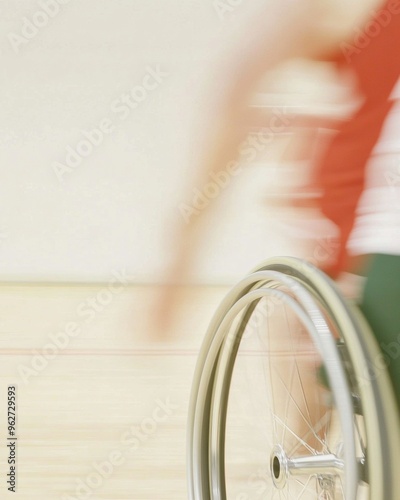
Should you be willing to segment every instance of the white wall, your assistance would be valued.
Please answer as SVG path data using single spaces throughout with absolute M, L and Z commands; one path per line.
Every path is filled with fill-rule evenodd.
M 43 16 L 43 3 L 32 1 L 3 4 L 0 21 L 0 38 L 2 95 L 0 105 L 0 161 L 2 176 L 0 187 L 0 278 L 4 280 L 105 280 L 113 269 L 127 268 L 133 280 L 156 280 L 165 262 L 166 222 L 175 216 L 180 217 L 177 206 L 182 199 L 183 187 L 193 168 L 188 150 L 196 145 L 194 118 L 214 64 L 234 25 L 244 18 L 245 6 L 239 6 L 222 20 L 211 1 L 131 0 L 71 0 L 49 19 Z M 66 163 L 67 146 L 75 149 L 83 138 L 82 131 L 96 129 L 104 118 L 112 122 L 113 131 L 73 171 L 57 176 L 54 169 L 55 162 Z M 160 69 L 168 76 L 125 118 L 116 103 L 124 93 L 142 82 L 149 68 Z M 37 30 L 28 23 L 45 24 Z

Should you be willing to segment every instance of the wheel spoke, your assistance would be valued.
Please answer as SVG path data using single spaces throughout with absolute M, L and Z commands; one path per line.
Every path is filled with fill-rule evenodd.
M 318 441 L 318 442 L 324 446 L 324 442 L 321 439 L 317 434 L 311 424 L 307 419 L 303 412 L 290 392 L 287 388 L 284 382 L 280 376 L 278 372 L 277 375 L 280 381 L 285 388 L 288 393 L 288 396 L 293 403 L 304 421 L 312 434 Z M 283 424 L 286 428 L 285 424 Z M 315 454 L 315 449 L 314 452 Z

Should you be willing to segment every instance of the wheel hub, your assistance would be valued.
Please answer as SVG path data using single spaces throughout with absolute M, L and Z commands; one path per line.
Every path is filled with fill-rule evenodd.
M 275 446 L 271 454 L 270 464 L 271 474 L 272 479 L 274 484 L 277 489 L 282 489 L 286 486 L 288 477 L 288 460 L 286 454 L 281 446 Z
M 290 477 L 295 476 L 315 476 L 322 491 L 333 491 L 335 487 L 335 481 L 337 476 L 342 473 L 344 466 L 343 462 L 335 455 L 331 454 L 323 455 L 324 454 L 299 457 L 289 459 L 282 446 L 276 445 L 271 453 L 270 462 L 270 472 L 274 486 L 278 489 L 285 488 Z

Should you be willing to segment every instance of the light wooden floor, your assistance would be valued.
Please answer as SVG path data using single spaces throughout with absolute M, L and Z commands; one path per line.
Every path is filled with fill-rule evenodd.
M 79 500 L 83 499 L 120 500 L 183 500 L 187 498 L 186 479 L 186 421 L 192 378 L 199 348 L 212 315 L 228 289 L 199 287 L 187 290 L 176 324 L 174 337 L 157 343 L 148 336 L 148 323 L 153 311 L 155 292 L 153 287 L 125 287 L 118 293 L 110 293 L 106 286 L 68 286 L 2 285 L 0 289 L 0 432 L 2 447 L 0 458 L 0 499 L 11 496 L 6 485 L 7 462 L 7 386 L 17 386 L 18 413 L 17 430 L 18 483 L 17 488 L 18 498 L 29 500 Z M 235 381 L 238 390 L 232 396 L 235 410 L 230 414 L 234 440 L 232 464 L 226 464 L 231 486 L 230 500 L 249 500 L 269 498 L 271 491 L 265 484 L 265 473 L 269 466 L 267 431 L 256 427 L 265 423 L 265 395 L 255 389 L 266 387 L 257 378 L 263 371 L 253 371 L 262 360 L 256 349 L 251 350 L 241 358 L 241 368 Z
M 178 331 L 173 341 L 157 343 L 148 339 L 146 325 L 154 298 L 154 290 L 149 287 L 128 287 L 119 294 L 99 296 L 103 302 L 111 301 L 92 315 L 88 311 L 93 308 L 87 301 L 96 296 L 103 286 L 31 286 L 1 286 L 0 291 L 0 432 L 2 447 L 0 462 L 1 471 L 0 498 L 8 497 L 5 475 L 7 453 L 5 439 L 7 431 L 6 408 L 8 385 L 18 385 L 18 498 L 29 500 L 77 499 L 88 498 L 114 500 L 177 500 L 186 498 L 185 454 L 187 409 L 193 371 L 200 342 L 212 313 L 226 291 L 219 288 L 194 290 L 188 293 L 188 300 L 181 312 L 182 319 L 177 323 Z M 74 323 L 81 331 L 76 337 L 69 336 L 69 343 L 41 366 L 39 356 L 45 347 L 52 354 L 50 343 L 54 346 L 56 333 L 72 327 L 69 323 Z

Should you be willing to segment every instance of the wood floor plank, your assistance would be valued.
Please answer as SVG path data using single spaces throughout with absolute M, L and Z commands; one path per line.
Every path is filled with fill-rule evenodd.
M 188 290 L 186 302 L 181 309 L 173 337 L 160 342 L 149 339 L 147 328 L 155 298 L 155 291 L 150 287 L 125 287 L 121 293 L 108 296 L 102 286 L 21 286 L 0 286 L 0 397 L 2 408 L 0 415 L 0 436 L 4 445 L 7 432 L 6 418 L 7 386 L 17 386 L 17 437 L 18 477 L 17 490 L 19 498 L 29 500 L 74 500 L 88 498 L 115 500 L 182 500 L 186 498 L 186 430 L 187 410 L 193 372 L 199 346 L 211 314 L 225 292 L 222 288 Z M 0 498 L 8 493 L 5 479 L 7 451 L 3 445 L 0 462 L 3 479 L 0 483 Z M 112 299 L 92 314 L 89 299 L 100 297 L 104 294 L 103 302 Z M 75 336 L 65 335 L 71 322 L 80 330 Z

